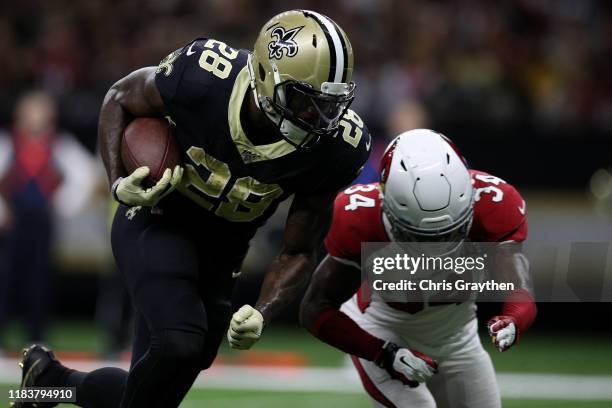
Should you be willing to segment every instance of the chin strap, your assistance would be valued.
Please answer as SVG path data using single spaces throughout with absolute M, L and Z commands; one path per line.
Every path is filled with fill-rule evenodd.
M 247 58 L 247 71 L 248 69 L 250 88 L 257 108 L 263 111 L 270 120 L 280 128 L 280 126 L 282 119 L 277 116 L 273 110 L 270 105 L 270 103 L 267 99 L 263 98 L 260 100 L 257 92 L 256 83 L 256 78 L 252 61 L 252 54 L 249 54 Z M 275 82 L 280 79 L 276 65 L 272 63 L 273 68 L 275 72 Z
M 271 66 L 272 66 L 274 82 L 275 82 L 275 87 L 281 83 L 281 79 L 280 74 L 278 68 L 274 62 L 270 61 Z M 281 106 L 286 106 L 287 104 L 285 93 L 283 87 L 278 87 L 278 96 Z
M 308 133 L 292 123 L 292 122 L 282 117 L 271 107 L 270 102 L 266 97 L 260 100 L 257 92 L 255 71 L 252 62 L 252 54 L 249 54 L 247 60 L 247 68 L 249 75 L 250 86 L 257 108 L 263 111 L 271 122 L 275 124 L 282 135 L 293 145 L 297 147 L 301 144 L 308 135 Z M 279 84 L 281 80 L 280 74 L 278 68 L 274 62 L 270 61 L 272 67 L 274 80 L 275 84 Z M 281 103 L 285 104 L 285 97 L 284 90 L 279 89 L 278 96 Z M 308 140 L 312 139 L 311 136 Z M 299 139 L 298 141 L 293 139 Z
M 250 87 L 252 91 L 255 103 L 258 109 L 262 109 L 259 103 L 258 96 L 256 88 L 256 79 L 253 66 L 252 65 L 252 54 L 249 54 L 247 58 L 247 68 L 249 75 L 250 83 Z

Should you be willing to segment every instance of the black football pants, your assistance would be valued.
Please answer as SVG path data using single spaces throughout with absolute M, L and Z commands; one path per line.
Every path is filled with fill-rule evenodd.
M 234 280 L 232 273 L 239 269 L 248 247 L 248 241 L 230 239 L 218 226 L 185 217 L 152 214 L 149 208 L 134 210 L 121 206 L 116 213 L 112 230 L 112 246 L 117 265 L 123 274 L 136 311 L 136 329 L 130 373 L 114 368 L 104 368 L 84 375 L 77 382 L 77 405 L 89 408 L 167 408 L 178 407 L 200 371 L 211 365 L 227 329 L 231 315 L 231 294 Z

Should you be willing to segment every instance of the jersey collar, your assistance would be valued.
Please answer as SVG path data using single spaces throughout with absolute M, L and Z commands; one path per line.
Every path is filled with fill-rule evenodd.
M 247 65 L 238 74 L 235 81 L 230 98 L 228 108 L 228 120 L 231 137 L 242 159 L 245 164 L 275 159 L 286 155 L 295 151 L 297 149 L 285 140 L 280 140 L 274 143 L 263 145 L 253 145 L 244 132 L 240 120 L 240 112 L 244 96 L 246 93 L 250 84 L 250 80 Z

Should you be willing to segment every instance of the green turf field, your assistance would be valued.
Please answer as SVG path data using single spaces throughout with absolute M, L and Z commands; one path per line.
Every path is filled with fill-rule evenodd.
M 230 406 L 228 403 L 256 408 L 321 408 L 325 407 L 344 408 L 369 408 L 373 405 L 365 395 L 348 395 L 328 393 L 324 394 L 302 393 L 282 393 L 244 392 L 208 390 L 194 390 L 189 395 L 189 399 L 181 406 L 186 408 L 207 407 L 221 408 Z M 612 405 L 611 401 L 579 401 L 503 400 L 503 408 L 608 408 Z
M 612 375 L 612 341 L 609 337 L 560 333 L 540 333 L 532 331 L 512 350 L 506 353 L 499 353 L 492 347 L 487 338 L 483 338 L 483 344 L 492 357 L 495 366 L 498 371 L 570 374 Z M 303 330 L 292 328 L 280 328 L 270 327 L 256 346 L 257 350 L 291 351 L 301 353 L 312 366 L 338 366 L 344 362 L 344 354 L 315 339 Z M 102 346 L 102 341 L 91 323 L 68 322 L 54 325 L 50 328 L 47 344 L 54 349 L 98 351 Z M 23 347 L 24 341 L 21 331 L 13 324 L 4 336 L 7 349 L 18 350 Z M 241 352 L 229 350 L 224 341 L 220 350 L 220 355 L 235 359 Z
M 485 347 L 491 353 L 497 372 L 544 373 L 586 375 L 612 375 L 612 349 L 609 338 L 583 335 L 563 336 L 558 333 L 542 333 L 532 332 L 513 350 L 507 353 L 497 353 L 484 338 Z M 228 407 L 242 405 L 252 407 L 289 407 L 293 408 L 312 407 L 320 408 L 330 406 L 337 408 L 349 407 L 354 408 L 371 406 L 365 394 L 356 394 L 300 392 L 284 392 L 208 389 L 192 389 L 182 407 Z M 309 365 L 327 367 L 339 366 L 345 363 L 345 355 L 314 339 L 299 329 L 270 328 L 256 347 L 259 350 L 298 352 Z M 47 344 L 55 348 L 62 349 L 98 350 L 101 345 L 92 324 L 74 323 L 65 323 L 52 326 Z M 573 401 L 504 399 L 503 407 L 510 408 L 594 408 L 612 407 L 612 401 Z M 19 330 L 12 328 L 4 338 L 9 349 L 17 349 L 24 342 Z M 224 345 L 219 353 L 228 360 L 240 359 L 242 352 L 231 351 Z M 0 395 L 7 395 L 7 384 L 0 384 Z

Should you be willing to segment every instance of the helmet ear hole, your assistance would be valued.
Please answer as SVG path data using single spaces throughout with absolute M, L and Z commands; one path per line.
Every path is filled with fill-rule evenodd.
M 259 74 L 261 82 L 262 81 L 264 81 L 266 73 L 265 74 L 265 70 L 261 63 L 260 63 L 258 67 Z

